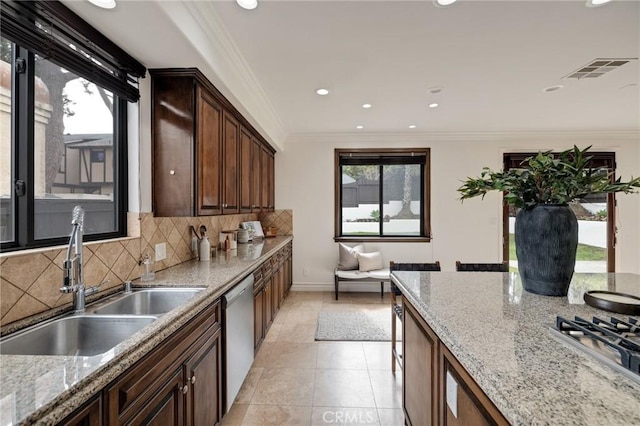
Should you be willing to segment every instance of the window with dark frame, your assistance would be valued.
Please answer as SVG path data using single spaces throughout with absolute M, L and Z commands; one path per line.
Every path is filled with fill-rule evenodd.
M 3 0 L 0 25 L 2 79 L 0 86 L 2 93 L 2 123 L 11 123 L 0 136 L 0 239 L 2 251 L 56 245 L 66 242 L 71 228 L 72 209 L 76 205 L 82 205 L 86 212 L 84 228 L 86 241 L 126 236 L 127 186 L 126 128 L 127 102 L 138 102 L 137 78 L 145 76 L 146 68 L 58 1 L 25 1 Z M 114 177 L 113 187 L 105 188 L 102 194 L 95 192 L 95 188 L 78 178 L 80 165 L 79 150 L 71 147 L 79 140 L 98 134 L 113 139 L 113 160 L 105 163 Z M 104 162 L 106 158 L 103 151 L 91 156 L 91 160 Z
M 105 151 L 104 149 L 92 149 L 91 152 L 91 162 L 94 163 L 104 163 L 105 161 L 106 156 Z
M 400 149 L 335 149 L 335 241 L 430 241 L 429 203 L 429 158 L 430 150 L 426 148 Z

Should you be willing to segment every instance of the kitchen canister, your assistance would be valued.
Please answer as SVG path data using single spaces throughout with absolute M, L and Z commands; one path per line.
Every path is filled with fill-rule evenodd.
M 249 241 L 249 233 L 248 229 L 243 229 L 241 228 L 237 230 L 237 242 L 243 244 L 248 243 Z
M 204 232 L 203 233 L 202 238 L 201 238 L 199 246 L 199 260 L 202 261 L 209 261 L 210 259 L 211 251 L 211 247 L 210 242 L 208 238 Z

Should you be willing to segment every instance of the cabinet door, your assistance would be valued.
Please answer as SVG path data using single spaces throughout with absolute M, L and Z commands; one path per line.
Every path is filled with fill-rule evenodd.
M 264 286 L 260 286 L 259 288 L 254 291 L 254 349 L 257 351 L 264 338 L 265 334 L 264 323 L 264 309 L 265 291 Z
M 264 146 L 261 149 L 260 165 L 261 175 L 261 210 L 265 212 L 269 211 L 270 207 L 269 200 L 270 202 L 270 176 L 269 161 L 270 153 Z
M 406 424 L 410 426 L 424 426 L 437 424 L 437 411 L 438 343 L 437 337 L 416 312 L 410 304 L 405 303 L 403 313 L 403 337 L 402 341 L 403 349 L 403 406 Z
M 231 213 L 239 213 L 239 198 L 238 194 L 239 190 L 239 150 L 240 128 L 238 121 L 229 113 L 225 111 L 224 115 L 223 134 L 223 162 L 222 166 L 223 182 L 223 200 L 222 211 L 224 214 Z
M 257 139 L 253 138 L 252 141 L 251 164 L 251 212 L 259 212 L 261 209 L 261 181 L 262 183 L 261 161 L 262 145 Z
M 285 296 L 287 295 L 289 291 L 292 286 L 292 254 L 290 246 L 289 248 L 287 257 L 285 261 L 285 285 L 286 289 L 285 292 Z
M 170 426 L 175 426 L 184 424 L 184 411 L 185 399 L 182 368 L 174 372 L 170 379 L 150 401 L 130 420 L 124 424 L 131 425 Z
M 221 349 L 220 340 L 221 332 L 219 328 L 214 334 L 209 336 L 190 360 L 185 363 L 185 381 L 189 387 L 187 394 L 186 422 L 187 426 L 213 426 L 219 422 L 221 418 Z
M 91 400 L 82 407 L 73 413 L 60 423 L 60 425 L 67 426 L 103 426 L 102 415 L 102 399 L 100 394 Z
M 440 341 L 440 364 L 441 368 L 440 387 L 440 414 L 443 425 L 479 425 L 509 425 L 507 421 L 470 376 L 446 347 Z
M 212 215 L 221 213 L 221 185 L 220 178 L 221 156 L 222 149 L 220 129 L 222 112 L 221 108 L 209 93 L 198 87 L 197 124 L 197 152 L 196 156 L 197 168 L 197 178 L 196 182 L 197 190 L 197 215 Z
M 241 126 L 240 133 L 240 212 L 244 213 L 252 211 L 252 190 L 253 174 L 255 173 L 259 173 L 259 169 L 255 172 L 252 168 L 252 161 L 253 143 L 251 135 L 248 130 Z
M 194 150 L 194 106 L 197 102 L 194 98 L 194 84 L 192 79 L 161 76 L 153 76 L 152 81 L 152 129 L 153 151 L 153 209 L 156 216 L 194 216 L 194 158 L 196 154 Z
M 268 164 L 269 182 L 268 203 L 268 207 L 269 211 L 274 211 L 275 207 L 275 167 L 274 154 L 269 151 L 268 160 Z
M 269 276 L 268 278 L 265 278 L 264 282 L 265 290 L 264 294 L 265 318 L 265 330 L 268 330 L 273 320 L 273 313 L 274 315 L 273 306 L 273 286 L 272 284 L 273 280 L 273 276 Z

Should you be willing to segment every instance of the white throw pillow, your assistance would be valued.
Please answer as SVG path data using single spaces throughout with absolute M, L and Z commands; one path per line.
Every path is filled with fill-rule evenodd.
M 367 272 L 367 271 L 383 269 L 383 264 L 381 254 L 380 252 L 373 252 L 369 253 L 358 253 L 359 270 L 362 272 Z
M 363 245 L 361 244 L 351 247 L 343 243 L 339 243 L 339 257 L 338 270 L 355 270 L 359 267 L 357 255 L 358 253 L 362 253 L 364 249 Z

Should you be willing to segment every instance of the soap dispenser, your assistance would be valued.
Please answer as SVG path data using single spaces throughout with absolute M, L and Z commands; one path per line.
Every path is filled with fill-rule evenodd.
M 209 261 L 211 253 L 211 247 L 210 242 L 206 234 L 206 229 L 202 229 L 205 227 L 201 227 L 202 236 L 199 245 L 199 261 Z
M 140 278 L 141 281 L 152 281 L 155 276 L 154 267 L 154 263 L 149 252 L 147 251 L 143 259 L 142 263 L 144 270 Z

